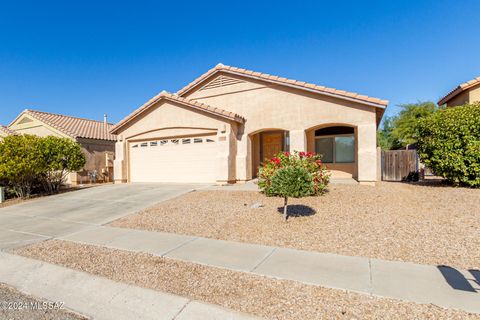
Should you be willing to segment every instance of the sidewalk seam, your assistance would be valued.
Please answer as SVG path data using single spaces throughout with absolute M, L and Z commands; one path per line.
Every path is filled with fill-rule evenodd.
M 186 308 L 192 301 L 193 300 L 189 300 L 178 312 L 177 315 L 176 313 L 172 319 L 173 320 L 177 319 L 177 318 Z
M 267 254 L 259 263 L 252 268 L 249 272 L 254 273 L 254 271 L 270 257 L 277 249 L 275 246 L 272 251 Z
M 201 237 L 195 237 L 192 239 L 190 239 L 171 249 L 167 251 L 160 255 L 158 256 L 163 257 L 164 257 L 168 254 L 178 249 L 179 249 L 184 246 L 200 238 Z

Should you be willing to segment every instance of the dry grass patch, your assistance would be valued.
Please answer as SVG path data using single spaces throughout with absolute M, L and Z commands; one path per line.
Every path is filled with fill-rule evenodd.
M 138 286 L 167 292 L 226 307 L 240 312 L 244 312 L 271 319 L 393 319 L 404 318 L 427 319 L 480 319 L 480 315 L 476 315 L 458 311 L 443 309 L 435 306 L 403 302 L 397 300 L 375 298 L 370 296 L 319 287 L 286 280 L 278 280 L 250 274 L 142 254 L 55 240 L 44 242 L 16 250 L 17 254 L 61 265 Z
M 207 191 L 195 192 L 165 202 L 141 212 L 113 222 L 111 226 L 158 231 L 261 244 L 391 260 L 409 261 L 424 264 L 443 264 L 461 268 L 480 268 L 480 229 L 478 225 L 480 218 L 480 190 L 446 187 L 433 187 L 396 183 L 381 183 L 376 187 L 349 185 L 332 185 L 325 196 L 290 200 L 297 207 L 289 208 L 298 215 L 289 219 L 288 223 L 284 223 L 278 210 L 284 203 L 281 198 L 268 198 L 256 192 Z M 257 209 L 249 208 L 253 203 L 262 203 L 264 207 Z

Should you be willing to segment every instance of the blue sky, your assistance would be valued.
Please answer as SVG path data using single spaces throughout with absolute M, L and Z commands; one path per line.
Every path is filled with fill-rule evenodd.
M 22 109 L 28 108 L 102 120 L 104 112 L 115 123 L 162 90 L 176 91 L 218 63 L 222 63 L 391 100 L 387 115 L 398 113 L 396 105 L 421 100 L 436 100 L 460 83 L 480 75 L 480 18 L 480 0 L 447 1 L 266 1 L 201 1 L 189 3 L 185 1 L 19 1 L 0 1 L 0 124 L 9 124 Z

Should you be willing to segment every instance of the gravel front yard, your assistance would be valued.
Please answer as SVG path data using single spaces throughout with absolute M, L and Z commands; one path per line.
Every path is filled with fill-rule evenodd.
M 15 320 L 86 320 L 87 318 L 63 309 L 54 309 L 53 307 L 59 307 L 60 305 L 52 305 L 44 304 L 49 301 L 36 298 L 22 293 L 15 289 L 1 283 L 0 284 L 0 319 Z
M 392 319 L 404 318 L 417 319 L 480 319 L 480 315 L 469 314 L 464 312 L 443 309 L 432 305 L 424 305 L 388 299 L 382 299 L 360 294 L 330 289 L 284 280 L 278 280 L 250 274 L 158 257 L 88 245 L 82 245 L 67 241 L 51 240 L 16 250 L 18 254 L 109 278 L 114 280 L 171 293 L 271 319 Z
M 296 214 L 285 223 L 278 211 L 284 203 L 281 198 L 268 198 L 258 192 L 203 191 L 193 192 L 178 198 L 167 201 L 141 212 L 113 222 L 111 226 L 169 232 L 213 238 L 350 255 L 437 265 L 442 264 L 460 268 L 480 268 L 480 190 L 437 186 L 425 186 L 384 182 L 375 187 L 352 185 L 332 185 L 325 196 L 291 200 L 290 212 Z M 249 207 L 256 202 L 265 206 L 257 209 Z

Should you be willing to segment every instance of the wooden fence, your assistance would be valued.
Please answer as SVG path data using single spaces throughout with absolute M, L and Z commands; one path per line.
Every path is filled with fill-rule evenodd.
M 382 167 L 382 180 L 389 181 L 400 181 L 407 176 L 410 172 L 414 172 L 419 170 L 419 162 L 418 155 L 416 150 L 391 150 L 387 151 L 382 151 L 381 161 Z

